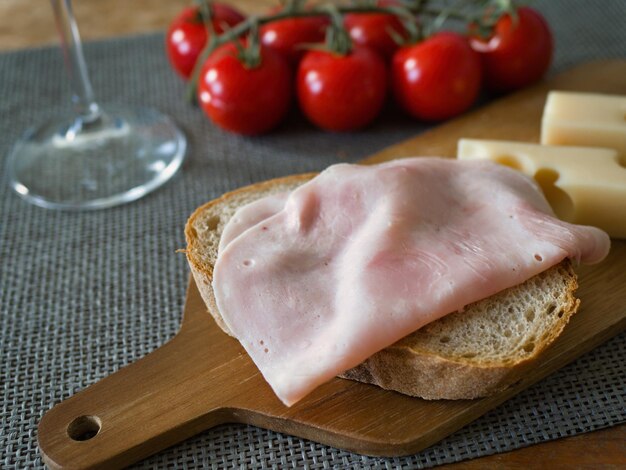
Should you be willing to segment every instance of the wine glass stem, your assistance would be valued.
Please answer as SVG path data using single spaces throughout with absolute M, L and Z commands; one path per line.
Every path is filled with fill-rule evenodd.
M 95 100 L 84 57 L 79 33 L 73 12 L 71 0 L 51 0 L 56 22 L 60 37 L 62 50 L 68 75 L 71 83 L 73 95 L 72 99 L 78 119 L 86 124 L 99 120 L 101 114 L 99 107 Z

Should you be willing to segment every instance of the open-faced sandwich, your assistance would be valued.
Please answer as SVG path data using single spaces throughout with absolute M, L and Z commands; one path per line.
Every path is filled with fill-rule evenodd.
M 197 209 L 186 224 L 187 256 L 197 286 L 212 316 L 223 330 L 239 340 L 279 398 L 288 406 L 298 401 L 317 386 L 338 375 L 428 399 L 459 399 L 485 396 L 509 386 L 559 336 L 580 303 L 573 294 L 578 284 L 571 263 L 596 263 L 609 253 L 609 236 L 597 228 L 570 224 L 557 220 L 535 181 L 509 168 L 485 161 L 462 161 L 439 158 L 409 158 L 372 166 L 337 164 L 319 174 L 298 175 L 256 184 L 227 194 Z

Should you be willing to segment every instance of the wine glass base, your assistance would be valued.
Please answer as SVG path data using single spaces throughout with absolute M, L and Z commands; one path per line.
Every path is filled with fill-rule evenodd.
M 148 108 L 133 109 L 107 108 L 97 121 L 84 123 L 79 120 L 70 118 L 63 122 L 53 121 L 29 130 L 15 145 L 8 159 L 7 169 L 11 187 L 22 197 L 32 203 L 45 208 L 76 210 L 106 208 L 133 201 L 156 189 L 170 179 L 181 166 L 185 154 L 186 140 L 183 134 L 167 116 Z

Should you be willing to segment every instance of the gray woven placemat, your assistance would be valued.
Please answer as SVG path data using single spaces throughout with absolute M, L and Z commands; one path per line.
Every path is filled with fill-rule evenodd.
M 185 258 L 174 250 L 184 246 L 182 228 L 188 215 L 198 205 L 230 189 L 270 177 L 319 169 L 339 161 L 354 161 L 425 129 L 390 109 L 373 127 L 362 133 L 334 135 L 315 130 L 294 113 L 289 122 L 272 135 L 252 140 L 216 131 L 197 110 L 182 102 L 183 86 L 171 72 L 163 55 L 161 34 L 87 44 L 86 53 L 99 101 L 151 105 L 173 116 L 189 136 L 190 150 L 181 173 L 163 188 L 138 202 L 109 210 L 89 213 L 51 212 L 25 204 L 7 189 L 3 160 L 20 133 L 31 124 L 68 110 L 68 89 L 59 52 L 48 48 L 0 55 L 0 321 L 0 468 L 27 468 L 43 466 L 36 447 L 36 426 L 42 414 L 56 403 L 154 350 L 173 336 L 179 325 L 188 274 Z M 436 445 L 414 456 L 394 459 L 368 458 L 286 435 L 242 425 L 225 425 L 201 434 L 138 464 L 137 468 L 174 467 L 375 468 L 423 467 L 510 450 L 534 443 L 626 422 L 626 335 L 622 334 Z M 626 56 L 626 1 L 548 0 L 536 3 L 552 23 L 558 41 L 554 72 L 589 59 Z

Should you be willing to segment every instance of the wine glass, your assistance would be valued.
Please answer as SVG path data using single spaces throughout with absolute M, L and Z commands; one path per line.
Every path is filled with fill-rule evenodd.
M 177 172 L 183 161 L 187 140 L 170 118 L 151 108 L 100 107 L 95 100 L 84 59 L 80 38 L 70 0 L 51 0 L 59 33 L 66 66 L 73 92 L 74 115 L 66 118 L 57 118 L 28 130 L 14 146 L 7 162 L 7 170 L 11 186 L 20 196 L 32 203 L 45 208 L 79 210 L 105 208 L 136 200 L 165 183 Z

